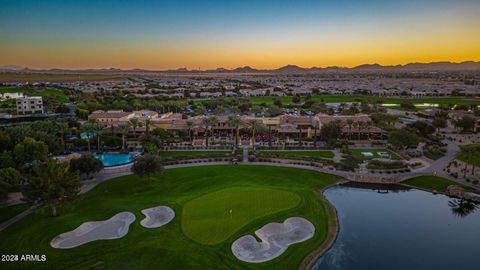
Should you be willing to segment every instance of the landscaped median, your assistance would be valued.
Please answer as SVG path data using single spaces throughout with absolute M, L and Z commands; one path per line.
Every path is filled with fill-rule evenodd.
M 402 159 L 399 155 L 392 151 L 387 149 L 381 149 L 372 148 L 368 149 L 350 149 L 352 156 L 359 159 L 364 160 L 369 160 L 375 158 L 381 158 L 398 159 Z
M 270 162 L 277 163 L 281 161 L 289 162 L 295 164 L 305 164 L 306 161 L 310 166 L 315 166 L 319 165 L 326 166 L 333 165 L 334 163 L 332 159 L 335 154 L 331 151 L 266 151 L 262 150 L 257 152 L 249 157 L 249 161 Z
M 47 261 L 40 263 L 18 263 L 8 265 L 9 269 L 23 269 L 29 267 L 40 269 L 52 269 L 59 265 L 64 268 L 143 269 L 164 267 L 170 269 L 298 269 L 304 259 L 326 243 L 327 238 L 333 242 L 336 229 L 332 227 L 336 218 L 331 206 L 322 196 L 320 191 L 338 181 L 340 177 L 303 169 L 267 166 L 244 165 L 225 165 L 168 169 L 161 175 L 152 176 L 149 180 L 130 175 L 110 180 L 99 185 L 73 202 L 59 209 L 60 216 L 53 218 L 40 210 L 0 232 L 0 250 L 6 254 L 38 253 L 47 255 Z M 240 261 L 232 254 L 231 245 L 238 238 L 249 234 L 271 222 L 282 222 L 291 217 L 301 217 L 310 221 L 315 227 L 315 235 L 304 242 L 293 244 L 280 256 L 268 262 L 254 264 Z M 132 222 L 127 235 L 120 239 L 95 241 L 67 250 L 53 249 L 49 243 L 54 237 L 77 228 L 81 224 L 88 221 L 105 220 L 120 212 L 130 211 L 139 219 L 143 210 L 153 205 L 168 205 L 178 214 L 171 222 L 157 229 L 143 228 L 139 222 Z
M 235 159 L 237 160 L 241 160 L 241 154 L 234 153 L 233 155 L 231 151 L 218 151 L 198 150 L 193 151 L 161 151 L 159 155 L 162 159 L 162 163 L 165 165 L 173 165 L 183 163 L 211 162 L 230 162 Z

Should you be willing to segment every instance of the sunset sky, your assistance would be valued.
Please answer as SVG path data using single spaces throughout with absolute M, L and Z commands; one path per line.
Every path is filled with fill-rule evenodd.
M 0 0 L 0 65 L 12 64 L 34 68 L 126 68 L 171 69 L 185 67 L 190 69 L 223 67 L 230 68 L 247 65 L 258 68 L 275 68 L 288 64 L 294 64 L 305 67 L 318 66 L 353 66 L 366 63 L 377 63 L 387 65 L 415 62 L 480 60 L 480 0 L 420 0 L 388 1 L 373 0 L 305 1 L 267 1 L 234 0 L 230 1 L 98 1 Z

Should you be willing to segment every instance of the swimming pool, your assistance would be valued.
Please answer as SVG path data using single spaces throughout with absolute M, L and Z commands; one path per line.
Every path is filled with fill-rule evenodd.
M 138 154 L 136 153 L 131 153 L 127 154 L 101 154 L 95 155 L 96 158 L 102 161 L 104 167 L 110 167 L 123 165 L 131 163 L 134 161 L 134 156 Z
M 85 140 L 86 139 L 90 138 L 91 139 L 95 137 L 95 133 L 88 133 L 84 132 L 80 134 L 80 138 Z

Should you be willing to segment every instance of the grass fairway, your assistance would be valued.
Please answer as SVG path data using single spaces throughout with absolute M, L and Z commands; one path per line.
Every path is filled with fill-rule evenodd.
M 30 87 L 16 86 L 4 86 L 0 88 L 0 93 L 6 93 L 21 92 L 28 96 L 41 96 L 45 104 L 50 105 L 52 104 L 57 105 L 65 103 L 69 101 L 68 97 L 62 90 L 50 87 L 39 89 L 35 89 Z M 15 107 L 15 102 L 13 102 L 13 107 Z
M 467 105 L 473 104 L 480 105 L 480 99 L 476 98 L 448 97 L 417 98 L 387 98 L 383 97 L 346 95 L 334 96 L 336 95 L 327 95 L 323 96 L 313 96 L 314 100 L 319 102 L 322 101 L 328 103 L 356 102 L 362 101 L 370 103 L 375 103 L 380 102 L 388 104 L 399 104 L 404 103 L 421 104 L 425 103 L 440 104 L 449 104 L 456 105 L 469 104 Z M 272 105 L 274 97 L 249 97 L 250 101 L 255 105 L 259 105 L 263 103 L 268 105 Z M 283 104 L 288 104 L 292 102 L 292 97 L 275 97 L 281 100 Z
M 379 155 L 378 152 L 387 152 L 391 154 L 390 158 L 392 159 L 396 159 L 398 160 L 402 158 L 392 151 L 387 149 L 350 149 L 350 152 L 351 150 L 353 156 L 359 159 L 364 160 L 369 160 L 375 158 L 381 158 L 383 157 Z M 369 152 L 373 154 L 372 156 L 365 156 L 361 153 L 363 152 Z
M 26 210 L 30 207 L 28 204 L 23 203 L 21 204 L 13 205 L 0 208 L 0 223 L 5 221 L 17 215 Z
M 331 151 L 262 151 L 259 153 L 263 153 L 267 155 L 273 155 L 285 157 L 310 157 L 329 158 L 333 158 L 335 154 Z
M 456 185 L 468 190 L 470 190 L 470 188 L 461 184 L 455 182 L 451 180 L 436 176 L 421 176 L 409 179 L 408 179 L 402 182 L 403 183 L 412 186 L 424 189 L 431 190 L 435 190 L 439 192 L 445 192 L 448 186 L 452 185 Z
M 3 254 L 46 254 L 47 262 L 21 262 L 4 264 L 9 269 L 109 269 L 297 269 L 304 258 L 323 243 L 327 237 L 328 227 L 335 212 L 322 196 L 320 190 L 338 181 L 339 177 L 308 170 L 268 166 L 224 165 L 169 169 L 162 175 L 152 177 L 152 182 L 132 175 L 110 180 L 98 186 L 69 205 L 61 208 L 59 217 L 52 218 L 41 212 L 31 215 L 0 232 L 0 249 Z M 311 221 L 316 227 L 316 235 L 307 241 L 293 245 L 281 256 L 271 261 L 259 264 L 242 263 L 231 254 L 231 244 L 239 237 L 253 232 L 269 222 L 281 222 L 290 216 L 301 216 Z M 216 244 L 206 245 L 193 240 L 185 234 L 183 228 L 185 224 L 183 212 L 188 210 L 189 204 L 198 200 L 196 207 L 200 207 L 205 200 L 214 206 L 216 200 L 220 205 L 207 211 L 214 211 L 213 224 L 217 218 L 221 228 L 225 219 L 221 217 L 222 209 L 232 208 L 221 204 L 241 205 L 236 196 L 255 196 L 258 200 L 262 200 L 261 193 L 270 206 L 266 209 L 256 210 L 258 203 L 249 203 L 248 208 L 243 210 L 235 208 L 233 214 L 250 215 L 249 211 L 256 213 L 230 229 L 229 233 L 222 236 L 224 240 Z M 72 249 L 62 250 L 51 248 L 49 244 L 52 239 L 59 234 L 74 229 L 84 222 L 106 219 L 122 211 L 130 211 L 136 215 L 137 219 L 130 227 L 128 234 L 123 239 L 96 241 Z M 159 205 L 167 205 L 174 209 L 176 216 L 170 223 L 160 228 L 148 229 L 141 226 L 140 222 L 143 218 L 140 210 Z M 264 192 L 277 193 L 271 198 Z M 271 205 L 273 200 L 282 207 Z M 253 191 L 256 195 L 244 194 Z M 284 202 L 285 198 L 290 198 L 288 203 Z M 295 203 L 297 196 L 300 202 Z
M 184 205 L 182 216 L 182 227 L 185 234 L 199 243 L 212 245 L 220 243 L 226 239 L 239 229 L 258 218 L 292 208 L 298 205 L 301 199 L 297 194 L 285 191 L 263 188 L 238 187 L 234 188 L 229 188 L 207 194 L 192 200 Z

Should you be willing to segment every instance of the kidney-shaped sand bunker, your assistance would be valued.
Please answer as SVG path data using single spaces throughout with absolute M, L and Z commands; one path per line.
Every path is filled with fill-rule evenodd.
M 165 206 L 158 206 L 156 207 L 149 208 L 141 211 L 145 216 L 145 218 L 140 222 L 143 227 L 150 228 L 157 228 L 162 226 L 170 222 L 175 216 L 175 214 L 172 208 Z
M 120 212 L 109 219 L 102 221 L 97 221 L 85 222 L 75 229 L 71 231 L 63 233 L 54 238 L 50 243 L 52 247 L 62 249 L 67 249 L 79 246 L 97 240 L 104 240 L 117 239 L 125 236 L 128 232 L 130 224 L 134 222 L 136 218 L 134 214 L 130 212 Z
M 287 219 L 282 223 L 269 223 L 254 233 L 262 240 L 259 243 L 253 235 L 246 235 L 238 239 L 232 244 L 231 249 L 234 255 L 240 260 L 252 263 L 259 263 L 271 260 L 279 256 L 286 251 L 289 245 L 305 241 L 313 237 L 315 230 L 314 225 L 306 219 L 299 217 L 292 217 Z

